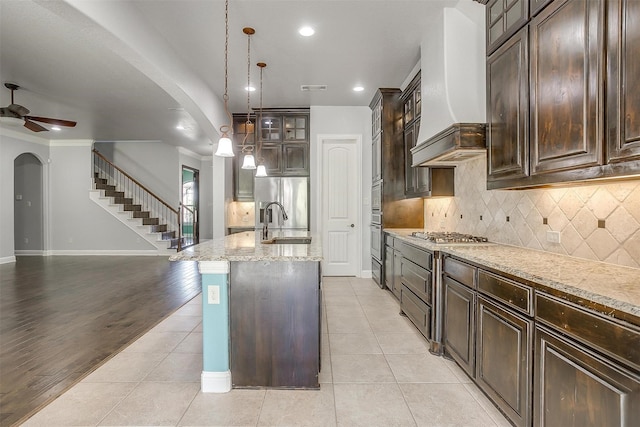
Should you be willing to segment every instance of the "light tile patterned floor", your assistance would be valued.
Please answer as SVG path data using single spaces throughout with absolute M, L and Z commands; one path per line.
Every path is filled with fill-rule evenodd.
M 200 393 L 201 354 L 202 350 L 201 297 L 197 297 L 27 421 L 24 426 L 108 426 L 112 425 L 197 426 L 440 426 L 506 427 L 510 425 L 454 362 L 428 354 L 427 343 L 406 318 L 400 316 L 398 303 L 389 292 L 381 290 L 369 279 L 347 278 L 324 278 L 323 289 L 324 296 L 321 387 L 319 391 L 257 390 L 234 390 L 226 394 Z

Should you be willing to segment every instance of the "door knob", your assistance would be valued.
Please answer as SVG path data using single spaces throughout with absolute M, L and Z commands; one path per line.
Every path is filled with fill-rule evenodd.
M 356 226 L 353 224 L 351 224 L 350 227 L 353 228 Z

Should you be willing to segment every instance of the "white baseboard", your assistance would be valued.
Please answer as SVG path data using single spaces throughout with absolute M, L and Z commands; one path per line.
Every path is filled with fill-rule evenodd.
M 372 270 L 362 270 L 361 275 L 362 278 L 372 278 Z
M 201 378 L 201 391 L 204 393 L 226 393 L 231 391 L 231 371 L 219 372 L 202 371 Z
M 171 254 L 164 253 L 154 250 L 52 250 L 47 253 L 52 256 L 163 256 L 167 257 Z
M 6 257 L 0 257 L 0 264 L 15 263 L 16 261 L 16 257 L 14 256 L 8 256 Z
M 40 250 L 15 250 L 14 252 L 16 256 L 45 256 L 47 255 L 46 251 Z

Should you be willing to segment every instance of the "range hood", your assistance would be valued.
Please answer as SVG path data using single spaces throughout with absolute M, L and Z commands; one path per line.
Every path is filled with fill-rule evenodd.
M 450 166 L 486 154 L 485 132 L 486 112 L 485 6 L 475 2 L 460 2 L 454 7 L 446 7 L 429 19 L 428 31 L 421 43 L 421 76 L 422 112 L 417 144 L 412 150 L 412 166 Z
M 413 162 L 412 167 L 423 166 L 437 166 L 454 165 L 486 154 L 486 126 L 483 124 L 471 123 L 457 123 L 437 134 L 423 143 L 411 149 Z

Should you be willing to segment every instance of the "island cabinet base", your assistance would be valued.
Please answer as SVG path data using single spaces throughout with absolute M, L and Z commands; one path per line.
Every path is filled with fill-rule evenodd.
M 318 376 L 320 368 L 320 263 L 316 261 L 254 261 L 250 262 L 230 262 L 230 308 L 231 374 L 233 387 L 319 388 Z

